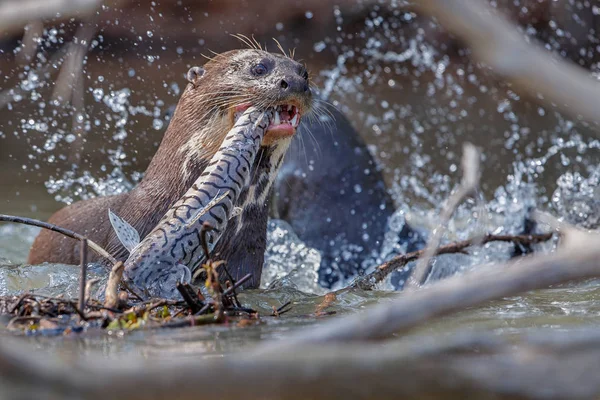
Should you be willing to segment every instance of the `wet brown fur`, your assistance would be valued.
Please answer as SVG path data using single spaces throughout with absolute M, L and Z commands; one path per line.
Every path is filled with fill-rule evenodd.
M 261 81 L 237 77 L 247 66 L 247 62 L 237 59 L 245 55 L 259 59 L 264 52 L 252 49 L 231 51 L 214 56 L 204 67 L 205 73 L 195 82 L 189 83 L 181 97 L 167 131 L 141 182 L 131 192 L 77 202 L 58 211 L 50 218 L 49 222 L 82 234 L 99 244 L 118 259 L 123 260 L 127 258 L 128 253 L 117 239 L 109 222 L 107 212 L 109 208 L 136 228 L 143 238 L 153 229 L 172 204 L 176 202 L 195 181 L 219 147 L 233 123 L 233 113 L 235 106 L 249 102 L 262 106 L 277 105 L 283 100 L 292 101 L 305 113 L 310 107 L 310 96 L 288 96 L 284 99 Z M 36 239 L 30 251 L 28 262 L 35 265 L 43 262 L 78 263 L 79 245 L 77 241 L 44 229 Z M 224 245 L 236 246 L 226 232 L 222 241 Z M 260 219 L 266 233 L 266 217 L 261 214 Z M 290 68 L 298 68 L 296 63 L 290 60 Z M 265 247 L 261 238 L 258 247 Z M 215 248 L 217 254 L 226 250 Z M 258 260 L 262 264 L 262 254 Z

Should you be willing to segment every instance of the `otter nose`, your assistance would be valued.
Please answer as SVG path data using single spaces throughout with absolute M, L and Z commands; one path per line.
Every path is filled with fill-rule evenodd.
M 304 93 L 309 91 L 309 87 L 308 82 L 304 79 L 300 77 L 290 76 L 285 76 L 280 82 L 280 90 L 285 93 Z

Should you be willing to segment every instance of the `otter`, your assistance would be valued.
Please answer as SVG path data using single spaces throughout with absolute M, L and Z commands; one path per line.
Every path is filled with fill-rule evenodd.
M 253 163 L 249 185 L 243 189 L 237 200 L 238 206 L 243 206 L 240 213 L 228 223 L 213 251 L 213 258 L 225 261 L 230 274 L 236 280 L 249 273 L 253 276 L 243 287 L 252 288 L 259 286 L 264 258 L 270 191 L 285 154 L 302 118 L 311 112 L 313 101 L 309 75 L 305 66 L 285 55 L 273 54 L 257 48 L 227 51 L 215 56 L 201 68 L 192 68 L 188 73 L 188 84 L 181 97 L 162 141 L 141 182 L 128 193 L 91 199 L 74 203 L 60 210 L 50 217 L 49 222 L 82 234 L 103 247 L 119 260 L 126 260 L 128 252 L 112 229 L 108 209 L 129 223 L 143 238 L 154 229 L 168 210 L 194 183 L 204 171 L 234 125 L 235 115 L 251 106 L 261 109 L 276 108 L 272 124 L 267 128 Z M 30 251 L 28 262 L 34 264 L 45 262 L 78 263 L 79 242 L 50 231 L 42 231 L 35 240 Z M 96 258 L 91 261 L 102 261 Z

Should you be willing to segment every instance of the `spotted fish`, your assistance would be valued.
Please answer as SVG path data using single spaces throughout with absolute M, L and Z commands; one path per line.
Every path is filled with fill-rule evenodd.
M 131 252 L 125 263 L 124 278 L 136 287 L 152 296 L 170 298 L 180 297 L 175 287 L 178 281 L 189 282 L 191 278 L 191 272 L 204 261 L 205 256 L 201 244 L 200 236 L 203 224 L 207 221 L 214 229 L 206 233 L 208 248 L 212 250 L 223 233 L 230 218 L 235 215 L 239 195 L 250 183 L 251 168 L 267 128 L 274 117 L 274 110 L 260 111 L 252 106 L 242 114 L 227 135 L 219 150 L 212 158 L 205 170 L 183 197 L 172 206 L 154 229 L 141 242 L 138 233 L 132 226 L 109 210 L 110 221 L 120 241 Z

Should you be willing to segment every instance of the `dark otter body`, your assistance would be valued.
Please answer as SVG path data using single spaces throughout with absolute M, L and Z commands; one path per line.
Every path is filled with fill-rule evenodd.
M 326 107 L 332 116 L 327 123 L 308 122 L 303 125 L 300 133 L 304 135 L 304 147 L 297 140 L 288 153 L 274 186 L 275 198 L 275 216 L 288 221 L 301 240 L 320 251 L 322 258 L 319 274 L 321 284 L 328 288 L 341 278 L 346 279 L 360 274 L 375 261 L 374 253 L 378 255 L 381 247 L 389 218 L 395 210 L 393 200 L 388 192 L 381 173 L 361 137 L 344 115 L 333 107 Z M 409 252 L 423 246 L 423 239 L 406 224 L 400 233 L 399 239 Z M 311 143 L 306 131 L 310 131 L 317 143 Z
M 108 208 L 132 225 L 143 238 L 156 226 L 167 211 L 191 186 L 202 173 L 233 125 L 233 113 L 251 105 L 266 107 L 285 106 L 286 111 L 278 112 L 277 126 L 270 126 L 254 162 L 250 185 L 240 194 L 239 205 L 243 205 L 241 217 L 231 220 L 213 251 L 214 257 L 226 261 L 230 273 L 237 279 L 249 272 L 255 277 L 247 286 L 254 287 L 259 285 L 266 244 L 266 229 L 268 213 L 268 194 L 283 155 L 289 145 L 300 115 L 310 112 L 312 99 L 305 67 L 286 57 L 254 49 L 231 51 L 217 56 L 205 65 L 206 73 L 192 78 L 180 100 L 168 129 L 140 184 L 129 193 L 77 202 L 57 212 L 50 218 L 50 222 L 85 235 L 120 260 L 127 259 L 127 252 L 114 233 L 108 218 Z M 31 249 L 28 262 L 34 264 L 45 262 L 78 263 L 78 246 L 76 241 L 49 231 L 42 231 L 36 239 Z

